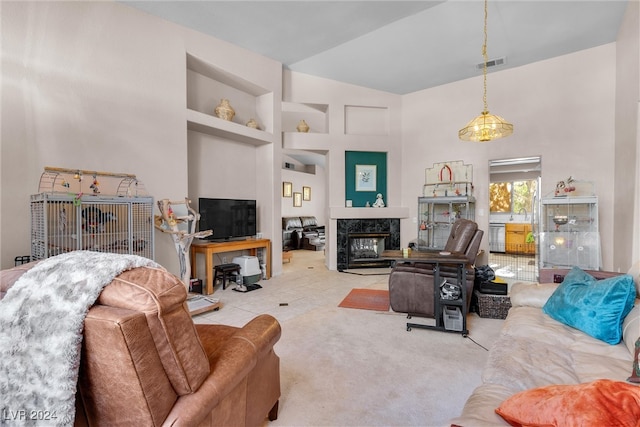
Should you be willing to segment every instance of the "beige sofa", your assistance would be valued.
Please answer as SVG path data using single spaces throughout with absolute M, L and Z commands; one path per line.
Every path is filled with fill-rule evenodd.
M 522 399 L 533 396 L 533 389 L 542 387 L 531 406 L 520 410 L 531 412 L 533 417 L 557 416 L 552 412 L 550 400 L 542 400 L 540 396 L 548 397 L 547 393 L 557 393 L 554 403 L 563 407 L 565 413 L 561 416 L 576 416 L 570 405 L 577 404 L 592 406 L 583 390 L 578 398 L 562 402 L 562 393 L 581 388 L 597 380 L 608 379 L 624 382 L 632 375 L 634 356 L 634 346 L 640 334 L 640 300 L 636 298 L 634 307 L 624 319 L 622 333 L 622 340 L 619 344 L 611 345 L 555 320 L 543 311 L 543 306 L 559 285 L 553 283 L 537 284 L 515 283 L 510 293 L 512 306 L 497 340 L 491 347 L 487 363 L 482 373 L 482 383 L 468 399 L 460 416 L 451 420 L 451 425 L 475 427 L 509 425 L 495 410 L 520 391 Z M 634 278 L 637 295 L 640 295 L 640 262 L 629 272 Z M 636 390 L 640 400 L 640 389 L 634 386 L 631 391 Z M 575 420 L 563 425 L 574 425 Z M 568 385 L 557 388 L 553 385 Z

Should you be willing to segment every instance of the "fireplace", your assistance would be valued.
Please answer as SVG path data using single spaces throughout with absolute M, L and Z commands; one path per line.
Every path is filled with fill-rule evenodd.
M 337 268 L 339 272 L 349 268 L 381 267 L 390 266 L 390 261 L 378 259 L 383 250 L 400 250 L 400 218 L 375 218 L 373 219 L 337 219 Z
M 347 264 L 348 268 L 371 267 L 388 266 L 390 261 L 381 260 L 380 257 L 386 246 L 386 240 L 391 237 L 389 232 L 379 233 L 361 233 L 349 233 L 347 239 L 348 243 L 347 258 Z

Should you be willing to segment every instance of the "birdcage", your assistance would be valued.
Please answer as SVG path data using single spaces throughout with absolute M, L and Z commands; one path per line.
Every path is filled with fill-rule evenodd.
M 131 175 L 69 170 L 55 168 L 46 168 L 40 180 L 40 193 L 32 195 L 30 204 L 31 222 L 31 260 L 38 260 L 76 250 L 88 250 L 126 254 L 134 254 L 154 259 L 153 198 L 146 195 L 143 186 Z

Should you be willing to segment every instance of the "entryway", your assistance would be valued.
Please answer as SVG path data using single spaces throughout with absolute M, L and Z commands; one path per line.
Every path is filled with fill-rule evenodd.
M 541 171 L 541 156 L 524 157 L 494 160 L 489 161 L 490 180 L 489 197 L 490 214 L 489 223 L 489 264 L 497 276 L 509 282 L 520 281 L 537 281 L 538 273 L 538 234 L 540 203 Z
M 537 268 L 538 262 L 536 254 L 531 255 L 523 254 L 521 255 L 490 252 L 488 260 L 490 266 L 494 271 L 497 277 L 501 278 L 508 282 L 519 281 L 528 281 L 537 282 L 538 270 Z

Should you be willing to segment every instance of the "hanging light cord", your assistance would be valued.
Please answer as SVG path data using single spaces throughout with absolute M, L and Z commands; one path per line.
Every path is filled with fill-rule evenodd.
M 482 47 L 482 53 L 484 61 L 483 72 L 483 83 L 484 91 L 483 96 L 484 108 L 484 112 L 488 114 L 487 93 L 487 64 L 488 60 L 487 49 L 487 29 L 488 9 L 488 5 L 487 7 L 488 0 L 485 0 L 484 5 L 484 43 Z
M 466 141 L 487 142 L 491 140 L 508 136 L 513 133 L 513 125 L 505 120 L 500 116 L 489 114 L 487 98 L 487 74 L 488 62 L 487 45 L 488 33 L 487 29 L 488 25 L 488 0 L 484 0 L 484 25 L 483 29 L 484 35 L 484 41 L 482 47 L 482 54 L 484 62 L 482 69 L 483 71 L 483 97 L 484 111 L 478 116 L 471 121 L 463 128 L 459 130 L 458 135 L 461 140 Z

